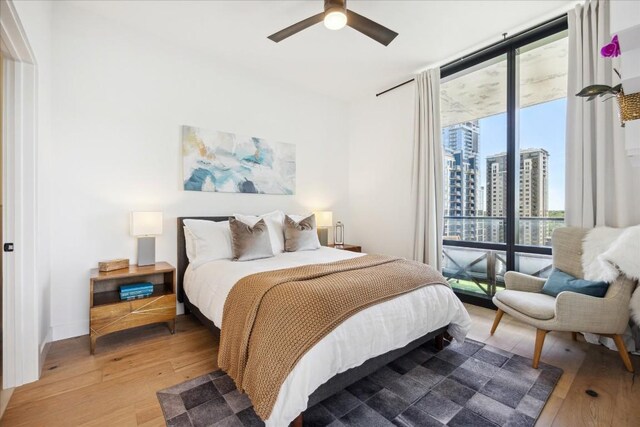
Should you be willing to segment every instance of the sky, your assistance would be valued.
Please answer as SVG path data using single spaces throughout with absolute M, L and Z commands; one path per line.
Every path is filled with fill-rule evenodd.
M 550 153 L 549 162 L 549 210 L 564 210 L 565 168 L 565 145 L 566 97 L 556 100 L 528 107 L 520 110 L 519 124 L 520 148 L 544 148 Z M 506 113 L 479 119 L 480 132 L 479 143 L 481 178 L 481 185 L 486 186 L 486 156 L 506 151 Z

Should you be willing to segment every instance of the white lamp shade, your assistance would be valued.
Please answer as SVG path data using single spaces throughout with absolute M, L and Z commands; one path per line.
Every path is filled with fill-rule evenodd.
M 331 211 L 317 211 L 319 212 L 314 212 L 316 221 L 316 226 L 319 227 L 329 227 L 333 226 L 333 222 L 332 213 Z
M 132 236 L 153 236 L 162 234 L 163 224 L 163 217 L 162 212 L 131 212 L 131 222 L 130 224 Z

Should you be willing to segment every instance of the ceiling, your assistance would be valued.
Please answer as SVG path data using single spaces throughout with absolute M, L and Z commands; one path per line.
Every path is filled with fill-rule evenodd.
M 511 1 L 505 0 L 479 1 L 475 0 L 421 1 L 348 1 L 349 8 L 398 32 L 398 36 L 387 48 L 348 27 L 338 31 L 331 31 L 319 24 L 277 44 L 267 39 L 268 35 L 323 10 L 323 0 L 287 1 L 184 1 L 76 1 L 74 5 L 166 41 L 171 41 L 225 62 L 342 100 L 349 101 L 373 94 L 405 80 L 428 65 L 452 59 L 464 53 L 500 39 L 501 33 L 534 25 L 566 10 L 576 1 L 564 0 Z
M 441 123 L 442 127 L 483 118 L 506 112 L 507 96 L 507 68 L 506 55 L 499 57 L 454 75 L 441 83 Z M 518 66 L 518 107 L 523 108 L 567 97 L 568 51 L 567 31 L 564 31 L 533 43 L 518 50 L 517 62 Z

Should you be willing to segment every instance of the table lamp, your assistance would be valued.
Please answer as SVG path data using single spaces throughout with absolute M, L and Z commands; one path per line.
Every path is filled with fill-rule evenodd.
M 332 211 L 317 211 L 319 212 L 314 212 L 315 216 L 318 235 L 321 246 L 328 246 L 328 233 L 329 229 L 333 224 L 332 215 Z
M 131 219 L 130 223 L 131 229 L 131 235 L 137 238 L 138 251 L 137 255 L 138 259 L 137 266 L 143 266 L 155 264 L 155 236 L 162 234 L 163 217 L 162 212 L 131 212 Z

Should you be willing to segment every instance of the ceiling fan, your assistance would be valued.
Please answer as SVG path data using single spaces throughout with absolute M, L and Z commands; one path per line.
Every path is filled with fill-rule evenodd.
M 322 21 L 328 29 L 334 30 L 338 30 L 347 25 L 367 36 L 386 46 L 399 34 L 373 21 L 346 8 L 346 0 L 324 0 L 324 12 L 312 16 L 273 34 L 267 37 L 272 41 L 279 42 L 305 29 Z

